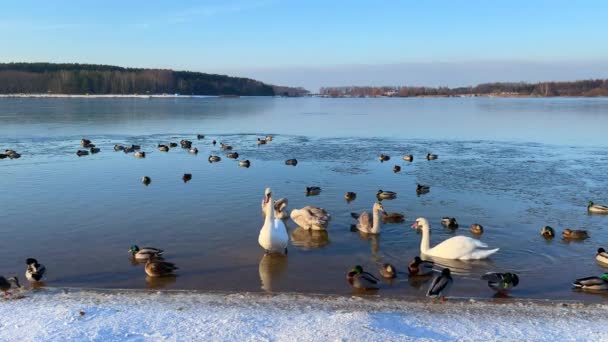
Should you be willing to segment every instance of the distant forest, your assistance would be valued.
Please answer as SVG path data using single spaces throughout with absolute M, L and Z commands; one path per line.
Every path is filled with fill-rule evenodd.
M 433 96 L 499 96 L 507 97 L 511 96 L 532 97 L 546 97 L 567 96 L 593 97 L 608 96 L 608 80 L 583 80 L 579 81 L 564 82 L 518 83 L 488 83 L 470 87 L 449 88 L 447 87 L 413 87 L 409 86 L 391 87 L 329 87 L 321 88 L 320 93 L 322 95 L 334 97 L 375 97 L 379 96 L 402 97 Z
M 34 63 L 0 63 L 0 94 L 40 93 L 69 94 L 171 94 L 194 95 L 231 95 L 254 96 L 271 96 L 275 95 L 296 96 L 304 95 L 306 91 L 300 88 L 278 87 L 270 85 L 251 79 L 196 72 L 154 69 L 127 68 L 105 65 Z

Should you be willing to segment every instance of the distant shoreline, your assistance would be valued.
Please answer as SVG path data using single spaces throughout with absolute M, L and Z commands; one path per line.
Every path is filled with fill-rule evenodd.
M 238 96 L 232 96 L 210 95 L 194 95 L 162 94 L 147 95 L 135 94 L 63 94 L 0 94 L 0 98 L 139 98 L 143 99 L 158 98 L 189 98 L 193 97 L 200 98 L 208 98 L 231 97 L 240 97 Z

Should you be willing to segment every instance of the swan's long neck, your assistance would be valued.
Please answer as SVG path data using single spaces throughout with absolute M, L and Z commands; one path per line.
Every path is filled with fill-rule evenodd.
M 269 228 L 272 221 L 273 217 L 273 211 L 272 198 L 270 197 L 268 197 L 268 201 L 265 205 L 265 209 L 264 207 L 265 213 L 265 218 L 264 227 L 268 226 Z
M 373 222 L 371 232 L 373 234 L 378 234 L 379 232 L 381 223 L 379 214 L 377 213 L 381 210 L 375 208 L 372 210 Z
M 422 253 L 426 253 L 430 248 L 430 228 L 427 223 L 422 229 L 422 237 L 420 246 L 420 250 Z

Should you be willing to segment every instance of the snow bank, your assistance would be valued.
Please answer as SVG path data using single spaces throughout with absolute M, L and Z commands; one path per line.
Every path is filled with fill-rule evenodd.
M 245 341 L 341 340 L 364 341 L 389 340 L 393 341 L 428 340 L 448 341 L 457 340 L 556 340 L 605 340 L 608 335 L 608 305 L 513 303 L 503 304 L 467 301 L 453 301 L 445 303 L 417 302 L 371 297 L 320 297 L 288 294 L 272 295 L 242 294 L 218 294 L 178 292 L 97 291 L 51 289 L 25 293 L 25 298 L 10 300 L 0 300 L 0 340 L 5 341 L 157 341 L 161 340 L 200 341 L 234 340 Z

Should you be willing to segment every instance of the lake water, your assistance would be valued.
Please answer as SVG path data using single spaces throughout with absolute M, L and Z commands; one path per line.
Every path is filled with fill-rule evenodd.
M 208 291 L 285 291 L 346 294 L 353 292 L 345 280 L 346 271 L 357 263 L 375 274 L 380 263 L 389 262 L 404 272 L 410 260 L 419 253 L 420 235 L 409 226 L 419 216 L 427 217 L 433 226 L 432 245 L 455 235 L 472 236 L 467 226 L 479 222 L 486 229 L 480 240 L 502 249 L 489 260 L 469 262 L 440 262 L 455 272 L 454 296 L 490 297 L 494 295 L 478 277 L 486 271 L 514 271 L 520 275 L 520 284 L 512 293 L 513 297 L 586 300 L 606 300 L 604 296 L 571 291 L 571 280 L 608 271 L 594 261 L 595 249 L 608 246 L 608 216 L 586 214 L 587 200 L 608 204 L 608 136 L 608 99 L 387 99 L 177 98 L 161 99 L 0 99 L 0 150 L 14 149 L 23 154 L 19 160 L 0 159 L 0 274 L 23 276 L 26 257 L 35 257 L 47 266 L 47 286 L 192 289 Z M 326 234 L 311 234 L 287 222 L 292 237 L 287 257 L 265 256 L 256 240 L 263 221 L 259 206 L 266 186 L 272 187 L 275 196 L 289 198 L 289 209 L 312 205 L 326 208 L 333 217 Z M 380 236 L 368 237 L 350 231 L 351 213 L 371 209 L 377 189 L 397 191 L 398 199 L 383 202 L 387 211 L 405 213 L 406 223 L 383 225 Z M 147 280 L 142 265 L 132 264 L 126 250 L 133 244 L 163 247 L 166 259 L 179 265 L 178 278 Z M 410 282 L 403 272 L 392 284 L 385 283 L 378 295 L 423 297 L 428 283 Z M 547 242 L 538 233 L 543 225 L 551 225 L 559 235 L 564 228 L 588 229 L 590 238 L 582 242 L 565 242 L 559 237 Z M 233 145 L 242 158 L 251 160 L 251 168 L 240 168 L 217 147 L 212 146 L 211 139 Z M 192 140 L 201 153 L 195 156 L 178 147 L 165 154 L 156 150 L 157 143 L 179 142 L 183 137 Z M 114 144 L 140 144 L 149 155 L 143 160 L 111 149 Z M 100 154 L 76 157 L 81 137 L 90 138 L 101 150 Z M 438 224 L 442 216 L 456 216 L 461 227 L 453 233 Z M 258 148 L 255 138 L 272 133 L 274 141 Z M 321 195 L 306 197 L 305 186 L 322 186 Z M 431 185 L 430 194 L 416 196 L 416 183 Z M 224 157 L 220 163 L 207 163 L 209 153 Z M 359 195 L 351 204 L 343 199 L 348 190 Z M 439 160 L 428 161 L 423 158 L 429 152 L 439 154 Z M 376 159 L 381 152 L 393 158 L 382 164 Z M 287 158 L 298 158 L 297 167 L 283 165 Z M 180 179 L 184 173 L 192 173 L 193 179 L 186 184 Z M 145 187 L 139 179 L 146 174 L 153 182 Z M 415 155 L 413 163 L 400 159 L 405 154 Z M 393 164 L 402 166 L 401 173 L 392 173 Z M 204 140 L 196 140 L 196 133 L 206 134 Z

